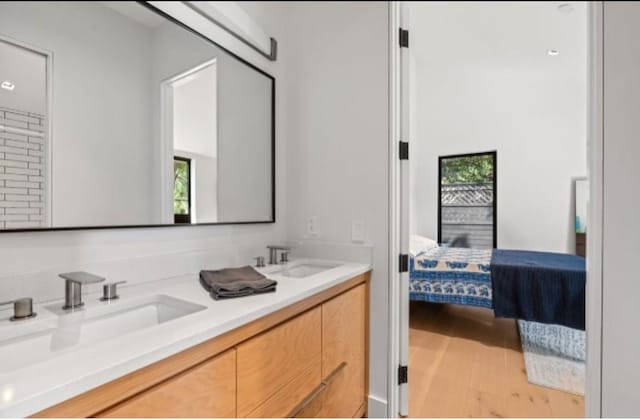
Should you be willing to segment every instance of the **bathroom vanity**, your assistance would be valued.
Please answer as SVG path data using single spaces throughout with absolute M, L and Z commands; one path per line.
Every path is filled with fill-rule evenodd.
M 21 321 L 26 329 L 35 329 L 37 322 L 59 325 L 71 323 L 63 318 L 85 314 L 84 327 L 92 337 L 82 338 L 67 350 L 57 352 L 51 349 L 58 339 L 50 339 L 45 354 L 25 360 L 23 364 L 3 373 L 5 395 L 11 392 L 13 401 L 3 401 L 0 414 L 11 416 L 56 417 L 360 417 L 366 414 L 368 357 L 368 287 L 370 268 L 367 264 L 339 263 L 324 266 L 313 263 L 293 262 L 290 272 L 277 271 L 268 275 L 279 282 L 276 293 L 213 302 L 192 275 L 124 288 L 119 303 L 100 302 L 98 294 L 85 296 L 86 306 L 76 314 L 51 313 L 54 303 L 35 307 L 44 319 Z M 133 324 L 142 324 L 147 315 L 128 315 L 150 305 L 156 305 L 158 324 L 134 329 Z M 109 315 L 127 322 L 126 326 L 88 325 L 86 318 L 110 319 Z M 120 328 L 132 328 L 125 333 L 104 338 L 93 337 L 93 329 L 108 335 Z M 119 308 L 116 315 L 110 315 L 112 308 Z

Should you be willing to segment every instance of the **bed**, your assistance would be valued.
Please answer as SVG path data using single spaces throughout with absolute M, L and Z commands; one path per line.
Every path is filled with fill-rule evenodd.
M 586 274 L 584 258 L 573 255 L 543 252 L 489 249 L 485 250 L 440 246 L 424 250 L 410 257 L 410 299 L 441 303 L 448 303 L 477 306 L 493 309 L 496 316 L 550 324 L 563 325 L 571 328 L 584 330 L 585 316 L 585 288 Z

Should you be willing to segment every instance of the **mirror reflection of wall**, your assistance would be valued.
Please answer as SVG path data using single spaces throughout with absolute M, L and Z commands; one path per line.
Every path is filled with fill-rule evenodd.
M 264 222 L 273 221 L 272 149 L 273 133 L 273 79 L 192 32 L 136 2 L 0 2 L 0 82 L 7 81 L 6 88 L 0 89 L 0 147 L 16 147 L 16 140 L 25 144 L 24 154 L 15 149 L 0 150 L 0 166 L 0 210 L 0 229 L 14 228 L 111 226 L 172 224 L 177 220 L 174 207 L 182 212 L 181 223 Z M 175 179 L 174 157 L 189 160 L 187 209 L 175 205 L 182 197 Z

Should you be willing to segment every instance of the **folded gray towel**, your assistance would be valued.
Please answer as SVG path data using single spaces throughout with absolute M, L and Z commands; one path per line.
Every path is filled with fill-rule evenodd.
M 235 268 L 229 268 L 218 270 L 202 270 L 200 273 L 200 282 L 215 300 L 229 298 L 240 297 L 260 293 L 274 292 L 276 289 L 277 281 L 270 280 L 250 266 Z

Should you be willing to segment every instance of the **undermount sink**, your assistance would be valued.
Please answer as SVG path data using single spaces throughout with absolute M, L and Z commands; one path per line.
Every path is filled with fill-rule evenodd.
M 303 278 L 307 277 L 335 268 L 339 266 L 339 264 L 322 263 L 306 263 L 291 263 L 283 267 L 279 270 L 270 274 L 278 275 L 295 278 Z
M 55 306 L 55 311 L 60 315 L 56 318 L 16 323 L 0 329 L 0 374 L 7 373 L 56 356 L 68 350 L 110 339 L 167 322 L 205 309 L 204 306 L 165 295 L 158 295 L 139 299 L 117 302 L 90 307 L 71 313 L 61 312 L 57 310 L 60 305 Z M 54 310 L 54 306 L 47 308 Z

